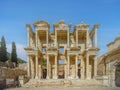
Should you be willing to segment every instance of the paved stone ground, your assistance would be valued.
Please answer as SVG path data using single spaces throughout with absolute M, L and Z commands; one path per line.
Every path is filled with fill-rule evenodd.
M 14 88 L 4 89 L 7 90 L 120 90 L 120 87 L 67 87 L 55 88 L 51 88 L 43 87 L 45 88 L 40 87 L 38 88 Z

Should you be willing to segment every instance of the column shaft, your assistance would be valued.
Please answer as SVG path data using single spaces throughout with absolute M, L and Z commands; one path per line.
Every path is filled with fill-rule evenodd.
M 97 47 L 97 29 L 96 27 L 95 34 L 95 38 L 94 36 L 95 40 L 95 47 Z
M 66 67 L 67 63 L 67 59 L 65 57 L 65 80 L 67 77 L 67 65 Z
M 47 79 L 49 79 L 49 55 L 47 55 Z
M 68 29 L 67 38 L 67 42 L 69 48 L 69 31 Z
M 27 46 L 30 47 L 30 41 L 29 30 L 27 33 Z
M 87 54 L 86 61 L 86 79 L 90 79 L 89 76 L 89 54 Z
M 36 31 L 36 49 L 38 45 L 38 31 Z
M 76 30 L 76 46 L 78 46 L 78 30 Z
M 57 47 L 57 30 L 55 30 L 55 43 Z
M 28 64 L 28 76 L 30 76 L 30 56 L 28 54 L 27 58 Z
M 42 76 L 42 72 L 41 74 L 42 71 L 41 68 L 41 65 L 39 65 L 39 78 L 40 80 Z
M 78 79 L 78 58 L 76 54 L 76 79 Z
M 88 47 L 88 42 L 89 44 L 88 35 L 88 30 L 86 33 L 86 50 Z
M 98 76 L 97 75 L 97 56 L 95 56 L 94 61 L 94 77 Z
M 36 74 L 35 78 L 38 79 L 38 56 L 36 54 Z
M 85 71 L 84 72 L 85 68 L 85 65 L 83 57 L 81 59 L 81 68 L 82 66 L 81 71 L 81 79 L 84 79 L 85 73 L 84 75 Z
M 57 64 L 58 66 L 57 61 L 57 55 L 55 55 L 55 79 L 59 78 L 58 77 L 58 75 L 57 72 L 58 74 L 57 68 Z
M 68 54 L 68 78 L 70 75 L 70 58 Z
M 45 46 L 48 46 L 48 38 L 49 34 L 48 36 L 48 29 L 46 32 L 46 43 L 47 45 Z

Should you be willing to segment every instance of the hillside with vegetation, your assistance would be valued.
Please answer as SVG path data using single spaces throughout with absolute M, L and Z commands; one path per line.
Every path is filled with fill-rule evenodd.
M 17 59 L 18 63 L 26 63 L 26 61 L 18 57 Z M 11 55 L 8 51 L 7 54 L 8 60 L 12 59 L 11 58 Z

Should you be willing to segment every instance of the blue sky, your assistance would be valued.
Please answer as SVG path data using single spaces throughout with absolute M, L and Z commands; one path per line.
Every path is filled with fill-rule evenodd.
M 11 51 L 11 45 L 12 41 L 15 41 L 16 43 L 17 48 L 18 56 L 24 59 L 26 59 L 26 56 L 24 51 L 23 48 L 26 47 L 27 39 L 27 35 L 26 24 L 28 23 L 32 25 L 37 20 L 45 20 L 50 23 L 51 27 L 51 31 L 52 29 L 52 25 L 62 19 L 64 19 L 66 23 L 67 24 L 72 23 L 72 25 L 78 24 L 82 21 L 91 25 L 91 28 L 94 24 L 98 23 L 101 25 L 100 26 L 98 30 L 98 45 L 101 50 L 100 49 L 99 56 L 107 51 L 107 46 L 105 45 L 114 40 L 117 35 L 120 34 L 120 0 L 0 0 L 0 39 L 4 34 L 5 40 L 6 38 L 7 49 L 10 53 Z

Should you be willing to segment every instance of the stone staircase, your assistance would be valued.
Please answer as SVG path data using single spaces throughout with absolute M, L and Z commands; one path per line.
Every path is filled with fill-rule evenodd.
M 92 87 L 90 86 L 95 87 L 103 87 L 103 85 L 99 82 L 98 81 L 93 79 L 91 80 L 66 80 L 68 79 L 64 80 L 60 79 L 54 80 L 53 79 L 49 80 L 40 80 L 30 79 L 29 82 L 22 86 L 25 87 Z

